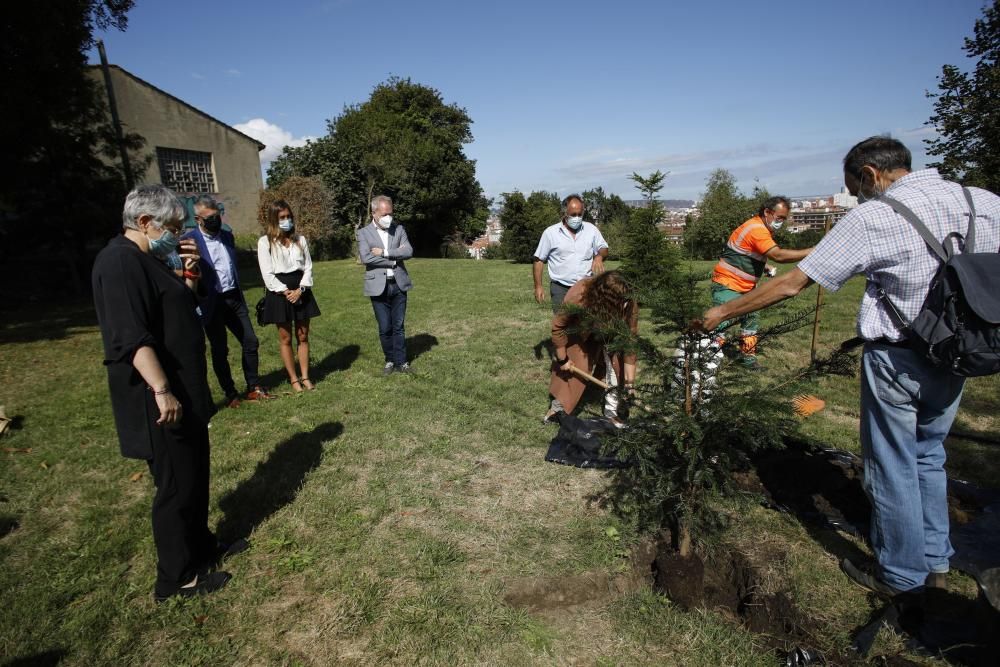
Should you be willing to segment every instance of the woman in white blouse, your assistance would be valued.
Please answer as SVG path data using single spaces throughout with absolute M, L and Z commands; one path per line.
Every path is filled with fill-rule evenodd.
M 312 293 L 313 280 L 311 260 L 306 239 L 295 232 L 293 215 L 288 203 L 278 199 L 270 207 L 265 235 L 258 240 L 258 261 L 266 289 L 263 317 L 263 323 L 275 323 L 278 329 L 281 356 L 293 388 L 297 392 L 316 389 L 308 376 L 309 354 L 308 338 L 310 319 L 321 314 Z M 297 349 L 298 371 L 296 367 L 292 344 L 292 331 L 293 323 Z

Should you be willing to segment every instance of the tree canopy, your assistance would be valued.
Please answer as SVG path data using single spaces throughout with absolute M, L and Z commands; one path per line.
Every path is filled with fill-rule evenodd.
M 9 102 L 0 107 L 0 142 L 5 152 L 0 168 L 0 256 L 6 263 L 28 249 L 36 262 L 42 248 L 50 248 L 50 259 L 63 258 L 67 273 L 47 271 L 46 277 L 69 279 L 72 286 L 83 285 L 90 242 L 105 240 L 121 228 L 120 212 L 126 186 L 117 161 L 117 145 L 106 112 L 103 90 L 87 75 L 86 51 L 94 45 L 94 28 L 125 30 L 132 0 L 67 0 L 53 3 L 15 3 L 5 7 L 0 22 L 4 36 L 0 43 L 0 84 Z M 142 138 L 132 134 L 126 138 L 129 149 L 140 148 Z M 133 171 L 141 174 L 143 165 L 133 164 Z
M 937 129 L 938 137 L 926 141 L 929 155 L 940 157 L 940 161 L 929 165 L 937 168 L 945 177 L 1000 193 L 1000 80 L 1000 0 L 985 8 L 983 17 L 975 22 L 974 37 L 966 38 L 963 48 L 968 57 L 976 61 L 971 73 L 962 72 L 957 66 L 945 64 L 938 80 L 939 93 L 928 92 L 928 96 L 935 99 L 934 114 L 927 123 Z
M 519 191 L 503 194 L 504 202 L 500 215 L 500 221 L 503 228 L 502 244 L 504 257 L 519 263 L 528 263 L 532 261 L 533 254 L 544 230 L 551 225 L 559 222 L 561 218 L 561 201 L 556 193 L 541 191 L 532 192 L 527 198 Z
M 717 258 L 723 246 L 734 229 L 756 213 L 761 203 L 770 196 L 766 189 L 757 185 L 750 196 L 745 195 L 737 188 L 735 177 L 726 169 L 717 169 L 709 176 L 700 206 L 700 214 L 685 227 L 683 242 L 685 249 L 691 258 L 710 259 Z
M 268 187 L 275 188 L 290 176 L 320 176 L 331 191 L 333 203 L 333 225 L 356 226 L 367 222 L 371 197 L 380 193 L 394 199 L 394 216 L 406 226 L 415 250 L 422 254 L 438 254 L 441 241 L 458 233 L 468 241 L 483 232 L 488 214 L 488 203 L 475 176 L 475 162 L 464 155 L 463 146 L 472 141 L 471 120 L 466 111 L 454 104 L 446 104 L 437 90 L 406 79 L 393 77 L 375 87 L 367 101 L 346 107 L 340 115 L 328 122 L 328 134 L 299 148 L 287 147 L 268 169 Z

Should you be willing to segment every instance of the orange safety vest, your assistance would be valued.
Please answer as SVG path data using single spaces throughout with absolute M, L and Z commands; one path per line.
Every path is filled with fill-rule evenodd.
M 766 253 L 776 245 L 770 231 L 759 216 L 754 216 L 735 229 L 730 236 L 717 264 L 713 270 L 712 281 L 737 292 L 744 293 L 753 289 L 764 271 L 766 264 Z

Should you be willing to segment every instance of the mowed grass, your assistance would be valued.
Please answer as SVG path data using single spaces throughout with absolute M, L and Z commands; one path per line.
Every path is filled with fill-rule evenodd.
M 352 261 L 321 262 L 316 268 L 316 293 L 324 315 L 314 321 L 311 338 L 315 392 L 293 396 L 281 369 L 274 327 L 261 329 L 261 371 L 280 398 L 221 412 L 213 419 L 211 524 L 226 539 L 251 532 L 252 549 L 226 565 L 235 578 L 224 591 L 204 599 L 152 603 L 155 554 L 148 521 L 152 487 L 144 462 L 120 458 L 109 407 L 100 340 L 89 301 L 6 314 L 0 329 L 0 400 L 19 427 L 0 442 L 0 547 L 0 656 L 74 665 L 580 664 L 642 664 L 735 665 L 773 664 L 773 656 L 759 639 L 715 611 L 683 613 L 660 596 L 643 592 L 612 602 L 535 615 L 505 605 L 502 592 L 512 579 L 620 569 L 619 545 L 604 532 L 613 525 L 631 540 L 628 529 L 586 499 L 603 485 L 602 473 L 547 464 L 542 459 L 554 429 L 539 422 L 546 405 L 548 362 L 535 348 L 548 337 L 551 311 L 532 300 L 530 267 L 489 261 L 417 259 L 409 265 L 415 284 L 406 321 L 415 375 L 381 377 L 382 358 L 369 301 L 361 295 L 361 268 Z M 774 577 L 789 579 L 797 601 L 830 629 L 815 641 L 836 647 L 869 612 L 873 603 L 841 578 L 829 551 L 793 518 L 737 501 L 730 510 L 742 520 L 726 539 L 744 551 L 776 555 Z M 812 390 L 827 401 L 827 409 L 803 422 L 803 432 L 820 443 L 857 450 L 857 379 L 824 378 Z M 959 427 L 996 439 L 997 377 L 969 382 Z M 862 283 L 855 281 L 826 301 L 821 342 L 829 347 L 850 336 Z M 985 484 L 997 482 L 992 446 L 955 440 L 949 447 L 963 475 Z M 789 334 L 766 354 L 776 374 L 808 360 L 809 330 Z M 768 314 L 768 319 L 815 301 L 815 288 L 791 305 Z M 238 346 L 231 342 L 231 361 L 238 378 Z M 259 286 L 246 291 L 251 305 L 262 294 Z

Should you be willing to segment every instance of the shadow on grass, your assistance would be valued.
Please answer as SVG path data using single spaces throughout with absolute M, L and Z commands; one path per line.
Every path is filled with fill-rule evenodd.
M 0 344 L 35 342 L 45 340 L 58 340 L 67 338 L 72 329 L 97 326 L 96 314 L 91 299 L 80 299 L 65 304 L 28 307 L 0 312 Z
M 60 664 L 67 655 L 67 650 L 63 648 L 57 648 L 26 656 L 5 660 L 2 664 L 3 667 L 45 667 L 54 666 Z
M 310 371 L 310 378 L 314 383 L 318 383 L 334 372 L 348 370 L 358 358 L 360 353 L 360 346 L 351 343 L 328 355 L 321 361 L 312 365 Z M 282 368 L 271 372 L 261 378 L 261 383 L 266 387 L 271 388 L 287 381 L 287 372 Z
M 435 336 L 426 333 L 422 333 L 407 338 L 405 344 L 409 361 L 413 361 L 437 345 L 439 341 Z
M 343 431 L 343 425 L 338 422 L 328 422 L 318 426 L 310 432 L 299 433 L 278 444 L 265 461 L 259 463 L 252 476 L 242 482 L 233 490 L 223 496 L 219 504 L 224 516 L 217 529 L 218 538 L 224 542 L 232 542 L 240 538 L 248 537 L 253 530 L 269 517 L 294 500 L 307 474 L 318 466 L 322 458 L 324 444 L 338 437 Z

